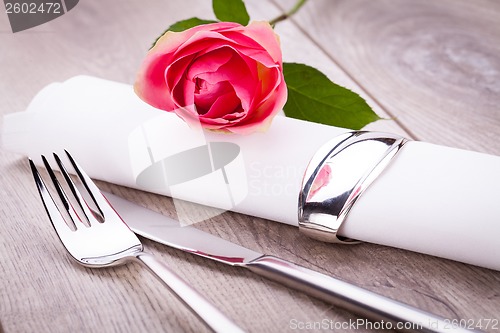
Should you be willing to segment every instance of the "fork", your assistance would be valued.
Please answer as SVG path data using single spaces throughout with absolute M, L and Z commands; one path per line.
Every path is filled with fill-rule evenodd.
M 71 201 L 56 176 L 47 159 L 42 154 L 42 159 L 62 204 L 64 212 L 56 204 L 32 159 L 29 160 L 34 179 L 44 206 L 51 222 L 60 240 L 73 259 L 83 266 L 94 268 L 98 268 L 119 265 L 134 261 L 142 263 L 182 301 L 211 329 L 216 332 L 244 332 L 185 281 L 169 268 L 155 259 L 152 255 L 143 251 L 143 246 L 139 239 L 128 227 L 113 208 L 95 184 L 77 163 L 69 153 L 65 150 L 66 155 L 87 193 L 97 210 L 91 208 L 76 186 L 58 155 L 54 153 L 54 158 L 75 200 Z M 72 202 L 76 203 L 77 209 L 73 206 Z

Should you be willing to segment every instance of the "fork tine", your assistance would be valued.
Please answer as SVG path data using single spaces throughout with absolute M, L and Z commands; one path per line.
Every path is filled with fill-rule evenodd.
M 111 211 L 116 214 L 116 213 L 102 193 L 92 180 L 83 170 L 66 149 L 65 152 L 73 167 L 81 181 L 100 213 L 104 220 L 106 220 L 106 213 L 111 213 Z
M 43 204 L 51 222 L 56 231 L 58 235 L 61 234 L 66 234 L 72 232 L 68 225 L 66 223 L 59 209 L 55 203 L 47 188 L 32 159 L 29 159 L 29 162 L 34 179 Z
M 69 174 L 66 168 L 57 154 L 53 153 L 54 158 L 59 167 L 61 173 L 65 179 L 78 205 L 82 211 L 86 218 L 90 225 L 95 222 L 98 222 L 94 214 L 90 209 L 85 200 L 76 186 Z
M 72 226 L 75 230 L 78 229 L 78 224 L 75 222 L 78 221 L 83 222 L 78 215 L 74 209 L 62 187 L 57 178 L 53 170 L 48 161 L 44 155 L 42 155 L 42 160 L 55 188 L 62 203 L 64 207 L 70 218 Z

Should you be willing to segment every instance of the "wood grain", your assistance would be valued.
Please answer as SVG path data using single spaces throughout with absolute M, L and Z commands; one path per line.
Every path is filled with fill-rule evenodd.
M 363 0 L 319 0 L 310 2 L 292 19 L 339 67 L 343 69 L 390 115 L 415 138 L 430 142 L 500 155 L 500 143 L 496 139 L 500 131 L 500 59 L 500 3 L 494 0 L 473 2 L 449 0 L 432 2 L 424 0 L 410 1 L 396 0 L 367 1 Z M 279 0 L 280 7 L 290 6 L 289 1 Z
M 303 62 L 319 68 L 333 80 L 358 92 L 382 115 L 396 118 L 371 125 L 374 129 L 385 129 L 431 141 L 495 153 L 500 151 L 497 143 L 484 144 L 484 138 L 495 139 L 498 133 L 498 76 L 498 25 L 490 25 L 499 15 L 497 2 L 483 2 L 481 6 L 464 1 L 440 2 L 400 0 L 390 1 L 315 1 L 309 2 L 294 19 L 276 26 L 281 38 L 285 61 Z M 71 262 L 54 234 L 35 189 L 24 157 L 0 149 L 0 321 L 0 332 L 129 332 L 204 332 L 206 328 L 149 273 L 137 265 L 98 270 L 85 269 Z M 80 2 L 71 12 L 45 25 L 12 35 L 5 15 L 0 14 L 0 114 L 23 111 L 36 92 L 50 82 L 61 81 L 78 74 L 87 74 L 132 84 L 137 68 L 152 40 L 171 23 L 192 16 L 213 18 L 209 2 L 192 0 L 176 1 L 133 1 L 109 0 Z M 500 272 L 493 271 L 411 252 L 369 244 L 350 247 L 334 246 L 305 238 L 293 227 L 253 217 L 228 212 L 195 226 L 201 229 L 261 252 L 272 254 L 320 272 L 335 276 L 382 294 L 447 317 L 473 319 L 500 318 Z M 144 240 L 145 247 L 178 272 L 246 330 L 252 332 L 292 332 L 290 320 L 313 322 L 325 319 L 341 322 L 356 320 L 356 316 L 240 269 L 228 267 Z M 99 186 L 164 214 L 174 216 L 174 205 L 168 198 L 101 182 Z M 271 1 L 249 1 L 249 11 L 254 19 L 269 19 L 281 12 Z M 469 139 L 458 138 L 458 130 L 470 130 Z M 282 1 L 278 6 L 289 6 L 292 2 Z M 435 45 L 447 45 L 439 53 Z

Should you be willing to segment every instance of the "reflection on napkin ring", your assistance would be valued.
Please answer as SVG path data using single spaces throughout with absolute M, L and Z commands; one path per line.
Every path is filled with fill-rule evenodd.
M 350 210 L 358 198 L 381 173 L 407 141 L 405 138 L 396 135 L 376 132 L 354 131 L 336 137 L 321 147 L 312 158 L 305 172 L 299 196 L 299 225 L 300 231 L 313 238 L 323 241 L 335 243 L 358 243 L 359 241 L 337 235 L 337 232 L 347 217 Z

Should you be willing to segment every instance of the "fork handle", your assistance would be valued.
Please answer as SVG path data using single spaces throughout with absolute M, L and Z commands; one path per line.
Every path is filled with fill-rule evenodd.
M 216 332 L 245 332 L 235 324 L 221 312 L 217 308 L 179 276 L 165 265 L 159 261 L 151 254 L 143 252 L 139 252 L 134 257 L 145 266 L 182 301 L 189 307 L 192 312 L 196 315 L 210 328 Z

